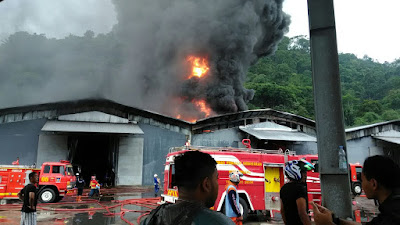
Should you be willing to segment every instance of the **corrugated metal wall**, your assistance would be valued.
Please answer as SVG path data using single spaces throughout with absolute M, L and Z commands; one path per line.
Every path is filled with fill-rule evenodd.
M 20 165 L 32 165 L 36 160 L 37 155 L 38 143 L 40 131 L 47 119 L 36 119 L 38 120 L 33 120 L 18 122 L 0 124 L 0 164 L 11 164 L 18 156 L 20 159 Z
M 205 133 L 197 134 L 193 135 L 191 144 L 195 146 L 221 147 L 233 147 L 237 148 L 238 147 L 242 148 L 244 147 L 241 142 L 244 137 L 245 139 L 245 137 L 240 130 L 236 127 L 234 128 L 230 128 L 221 130 L 217 130 L 209 133 Z
M 186 141 L 186 135 L 146 124 L 138 124 L 144 133 L 143 161 L 143 185 L 153 185 L 153 176 L 156 172 L 163 183 L 163 176 L 165 160 L 171 146 L 172 147 L 183 146 Z

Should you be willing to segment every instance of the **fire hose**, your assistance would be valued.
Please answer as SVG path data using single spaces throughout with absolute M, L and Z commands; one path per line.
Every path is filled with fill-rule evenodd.
M 101 203 L 97 200 L 90 200 L 79 202 L 70 202 L 48 203 L 44 205 L 60 205 L 83 204 L 96 204 L 100 207 L 85 208 L 73 209 L 44 207 L 43 204 L 39 204 L 36 208 L 47 211 L 62 212 L 92 212 L 102 210 L 107 211 L 103 214 L 106 216 L 120 216 L 121 220 L 125 222 L 130 225 L 135 225 L 124 217 L 125 214 L 131 212 L 138 213 L 142 213 L 137 219 L 137 224 L 140 224 L 141 217 L 148 215 L 150 211 L 158 206 L 157 202 L 161 199 L 159 198 L 143 198 L 141 199 L 136 199 L 116 200 L 110 201 L 115 205 L 107 206 Z M 148 210 L 130 210 L 123 207 L 127 205 L 133 205 L 145 208 Z M 0 210 L 3 208 L 11 209 L 9 208 L 20 208 L 21 206 L 19 203 L 18 205 L 14 205 L 0 206 Z M 120 212 L 112 212 L 111 209 L 119 208 L 120 206 Z

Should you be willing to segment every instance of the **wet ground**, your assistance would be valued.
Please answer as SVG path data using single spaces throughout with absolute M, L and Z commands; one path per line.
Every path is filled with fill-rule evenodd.
M 97 199 L 89 199 L 85 196 L 82 203 L 76 203 L 74 198 L 70 197 L 66 197 L 58 203 L 52 204 L 38 204 L 38 225 L 117 225 L 136 224 L 139 217 L 143 214 L 156 206 L 157 199 L 154 198 L 152 187 L 126 187 L 124 188 L 102 189 L 102 196 L 98 202 Z M 18 225 L 20 220 L 20 214 L 21 202 L 4 205 L 0 205 L 0 224 L 14 225 Z M 360 216 L 362 222 L 369 220 L 378 212 L 374 202 L 363 197 L 358 197 L 354 199 L 354 209 L 360 210 Z M 250 215 L 248 221 L 243 224 L 250 225 L 273 224 L 283 224 L 283 223 L 278 213 L 273 219 L 268 216 L 261 213 L 257 215 Z M 85 190 L 84 197 L 85 195 L 88 190 Z M 145 197 L 146 201 L 141 200 Z
M 37 225 L 44 225 L 116 225 L 137 224 L 137 219 L 145 212 L 155 207 L 158 199 L 154 199 L 154 194 L 151 187 L 147 188 L 139 187 L 124 188 L 102 189 L 102 197 L 98 199 L 90 199 L 87 197 L 82 198 L 83 202 L 79 203 L 75 203 L 75 198 L 71 197 L 66 197 L 60 202 L 52 204 L 39 204 L 37 214 Z M 20 214 L 21 202 L 13 202 L 15 203 L 4 205 L 0 205 L 0 224 L 15 225 L 20 225 Z M 142 202 L 143 197 L 150 200 L 146 202 Z M 88 190 L 85 189 L 84 196 L 87 196 Z M 140 200 L 135 202 L 135 199 Z

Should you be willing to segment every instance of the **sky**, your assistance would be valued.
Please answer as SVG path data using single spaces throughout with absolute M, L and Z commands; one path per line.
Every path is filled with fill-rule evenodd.
M 386 61 L 390 62 L 400 58 L 400 30 L 398 24 L 400 20 L 400 13 L 398 13 L 400 6 L 400 0 L 338 0 L 334 1 L 336 25 L 338 48 L 339 52 L 348 53 L 352 53 L 361 58 L 365 55 L 377 60 L 382 63 Z M 285 0 L 283 7 L 285 12 L 291 15 L 292 18 L 289 32 L 287 36 L 308 35 L 308 19 L 307 0 Z
M 47 37 L 62 38 L 71 34 L 82 36 L 86 30 L 93 30 L 96 34 L 109 32 L 117 21 L 115 11 L 111 0 L 5 0 L 0 5 L 0 40 L 3 40 L 16 31 L 27 31 L 31 33 L 45 34 Z M 398 24 L 400 17 L 398 10 L 400 6 L 400 0 L 334 0 L 338 46 L 339 52 L 356 54 L 359 58 L 366 55 L 381 62 L 391 62 L 400 57 L 400 30 Z M 284 0 L 284 11 L 291 15 L 291 24 L 287 36 L 308 35 L 308 21 L 307 0 Z

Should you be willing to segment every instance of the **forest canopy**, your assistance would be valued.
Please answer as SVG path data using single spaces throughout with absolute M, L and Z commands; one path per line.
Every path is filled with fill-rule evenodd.
M 285 37 L 280 44 L 274 56 L 263 58 L 250 68 L 245 86 L 255 90 L 255 97 L 249 104 L 249 109 L 266 108 L 272 108 L 278 110 L 294 113 L 305 117 L 314 119 L 314 112 L 311 67 L 310 50 L 309 40 L 303 36 L 299 36 L 291 38 Z M 380 63 L 370 57 L 366 56 L 360 59 L 353 54 L 345 54 L 341 53 L 339 56 L 339 64 L 341 81 L 342 97 L 345 124 L 347 127 L 368 124 L 383 121 L 398 119 L 400 118 L 400 59 L 390 63 Z

